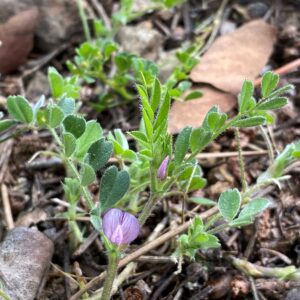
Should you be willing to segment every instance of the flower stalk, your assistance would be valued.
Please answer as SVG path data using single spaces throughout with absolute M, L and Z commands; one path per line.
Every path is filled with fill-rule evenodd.
M 101 300 L 109 300 L 110 298 L 112 288 L 114 280 L 117 274 L 118 265 L 119 259 L 119 255 L 116 251 L 112 251 L 108 253 L 108 265 L 107 274 L 103 290 L 101 298 Z

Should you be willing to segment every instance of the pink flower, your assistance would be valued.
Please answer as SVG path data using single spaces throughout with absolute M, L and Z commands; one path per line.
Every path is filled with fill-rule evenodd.
M 131 214 L 116 208 L 112 208 L 105 213 L 102 224 L 104 233 L 107 238 L 113 243 L 118 245 L 127 244 L 131 242 L 136 239 L 139 233 L 140 229 L 140 225 L 136 217 Z
M 167 176 L 167 170 L 169 159 L 169 155 L 167 155 L 162 162 L 157 172 L 157 177 L 161 180 L 165 180 Z

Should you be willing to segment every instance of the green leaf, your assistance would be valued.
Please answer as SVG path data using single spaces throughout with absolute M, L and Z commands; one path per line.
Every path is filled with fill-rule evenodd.
M 116 129 L 115 128 L 114 133 L 116 140 L 120 146 L 121 146 L 123 150 L 128 150 L 129 148 L 128 142 L 126 138 L 121 129 Z
M 262 198 L 257 198 L 252 200 L 242 209 L 242 210 L 239 215 L 239 218 L 251 218 L 255 216 L 257 214 L 261 212 L 269 206 L 270 202 L 268 199 Z
M 199 91 L 193 91 L 191 92 L 186 96 L 184 100 L 186 101 L 193 100 L 200 98 L 203 96 L 203 92 Z
M 84 186 L 86 186 L 90 184 L 95 181 L 96 177 L 96 175 L 93 168 L 88 164 L 83 163 L 80 172 L 80 176 L 81 184 Z
M 251 117 L 239 120 L 235 122 L 234 122 L 232 126 L 241 128 L 248 127 L 252 127 L 260 125 L 262 125 L 266 122 L 266 118 L 262 116 L 255 116 Z
M 277 87 L 279 80 L 279 75 L 272 72 L 273 71 L 267 71 L 263 76 L 261 84 L 262 96 L 265 98 L 269 96 L 273 90 Z
M 84 133 L 78 138 L 77 143 L 76 153 L 75 155 L 78 159 L 82 159 L 85 155 L 92 144 L 101 138 L 102 134 L 102 129 L 100 125 L 97 121 L 93 120 L 86 122 L 86 127 Z
M 140 131 L 130 131 L 132 132 L 127 133 L 131 136 L 137 141 L 141 143 L 141 145 L 146 146 L 144 147 L 149 147 L 149 144 L 148 139 L 146 135 Z
M 64 152 L 65 152 L 66 157 L 70 157 L 74 152 L 76 148 L 76 138 L 73 136 L 74 135 L 68 132 L 65 132 L 63 135 Z
M 24 97 L 20 96 L 9 96 L 7 100 L 7 108 L 9 113 L 15 120 L 23 122 L 28 124 L 32 122 L 33 120 L 33 111 L 31 106 L 27 100 Z
M 179 134 L 176 140 L 175 145 L 174 158 L 176 163 L 181 163 L 183 160 L 189 148 L 189 144 L 190 136 L 192 131 L 192 127 L 185 127 Z
M 156 78 L 152 86 L 151 97 L 151 104 L 152 110 L 154 113 L 159 106 L 161 98 L 161 85 L 158 79 Z
M 240 218 L 240 217 L 236 219 L 231 221 L 230 223 L 229 221 L 229 226 L 234 227 L 238 227 L 248 225 L 252 223 L 252 219 L 250 218 L 244 217 L 246 218 Z
M 137 158 L 137 156 L 135 152 L 129 149 L 128 149 L 124 151 L 121 156 L 122 156 L 123 159 L 127 161 L 134 162 Z
M 170 94 L 166 93 L 164 100 L 158 112 L 155 123 L 154 128 L 155 130 L 162 124 L 164 120 L 168 119 L 168 115 L 170 107 L 171 100 L 169 95 Z
M 288 92 L 294 89 L 295 88 L 294 85 L 288 84 L 290 85 L 286 85 L 272 92 L 269 96 L 269 98 L 273 98 L 279 96 Z
M 16 125 L 16 121 L 8 119 L 4 120 L 1 120 L 0 123 L 0 132 L 2 132 L 8 129 L 14 125 L 15 123 Z
M 61 123 L 64 117 L 64 113 L 63 112 L 58 106 L 54 105 L 55 106 L 50 106 L 47 110 L 47 124 L 49 127 L 54 129 L 54 128 L 58 127 Z
M 100 186 L 100 197 L 101 211 L 103 212 L 110 208 L 114 205 L 124 196 L 128 189 L 130 184 L 130 179 L 129 175 L 127 171 L 123 170 L 119 172 L 115 166 L 112 166 L 106 169 L 101 179 Z
M 145 110 L 150 121 L 152 122 L 154 118 L 154 113 L 148 101 L 148 97 L 147 92 L 143 86 L 139 85 L 137 85 L 137 89 L 140 97 L 140 99 L 142 103 L 143 110 Z
M 192 153 L 199 152 L 205 148 L 211 140 L 212 134 L 210 131 L 206 131 L 203 127 L 200 127 L 193 130 L 190 137 L 190 146 Z
M 66 117 L 63 122 L 65 130 L 68 132 L 72 133 L 77 139 L 85 132 L 86 124 L 85 120 L 83 118 L 72 115 L 70 115 Z
M 58 72 L 54 67 L 49 67 L 48 70 L 48 79 L 50 84 L 51 92 L 54 98 L 58 98 L 59 97 L 63 94 L 64 84 L 64 79 Z
M 240 208 L 241 202 L 241 196 L 238 190 L 236 189 L 229 189 L 221 194 L 218 201 L 218 207 L 221 214 L 227 221 L 229 221 L 233 220 L 235 216 L 236 216 Z
M 75 110 L 75 100 L 71 98 L 64 98 L 60 100 L 57 105 L 59 106 L 66 116 L 72 114 Z
M 219 248 L 220 246 L 220 245 L 219 241 L 217 237 L 211 234 L 206 234 L 206 240 L 202 242 L 201 241 L 201 245 L 200 248 L 202 249 Z
M 248 110 L 249 105 L 254 91 L 254 87 L 252 82 L 248 80 L 245 80 L 242 87 L 241 93 L 239 97 L 239 109 L 241 113 L 242 113 Z
M 146 132 L 148 139 L 149 140 L 151 140 L 153 136 L 153 127 L 151 121 L 148 116 L 148 115 L 145 110 L 144 107 L 142 110 L 143 120 Z
M 187 200 L 189 200 L 194 203 L 197 204 L 208 206 L 215 206 L 217 203 L 214 201 L 210 199 L 202 197 L 192 197 Z
M 194 176 L 191 181 L 189 187 L 188 192 L 199 190 L 203 188 L 204 188 L 204 185 L 205 187 L 207 180 L 199 176 Z
M 218 125 L 221 116 L 220 115 L 218 112 L 213 112 L 209 113 L 207 120 L 208 124 L 209 128 L 214 131 Z
M 272 110 L 279 109 L 286 105 L 288 102 L 288 98 L 284 97 L 277 97 L 279 98 L 275 98 L 269 99 L 261 103 L 256 106 L 256 109 L 261 110 Z
M 88 151 L 89 157 L 89 163 L 93 168 L 96 172 L 97 171 L 103 167 L 107 162 L 111 156 L 112 154 L 113 146 L 111 142 L 110 141 L 106 141 L 102 138 L 91 145 Z

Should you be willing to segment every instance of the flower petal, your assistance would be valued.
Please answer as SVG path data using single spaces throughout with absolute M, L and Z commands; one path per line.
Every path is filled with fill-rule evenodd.
M 121 224 L 121 226 L 123 234 L 123 244 L 127 244 L 131 242 L 136 239 L 139 234 L 140 230 L 140 225 L 136 217 L 130 213 L 124 212 L 123 218 Z
M 162 180 L 166 179 L 167 175 L 167 169 L 169 160 L 169 156 L 168 154 L 162 162 L 157 172 L 157 177 L 161 180 Z
M 103 231 L 107 238 L 110 240 L 116 229 L 119 226 L 123 216 L 123 211 L 119 209 L 113 208 L 112 208 L 105 213 L 102 223 Z

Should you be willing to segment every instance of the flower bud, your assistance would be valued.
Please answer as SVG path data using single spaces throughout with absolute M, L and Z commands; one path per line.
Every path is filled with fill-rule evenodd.
M 157 177 L 161 180 L 165 180 L 167 176 L 167 170 L 169 159 L 169 155 L 167 155 L 162 162 L 157 172 Z
M 105 213 L 102 224 L 103 228 L 103 231 L 106 237 L 113 243 L 117 245 L 127 244 L 131 242 L 136 239 L 139 233 L 140 229 L 140 225 L 136 217 L 133 215 L 116 208 L 114 208 L 109 210 Z

